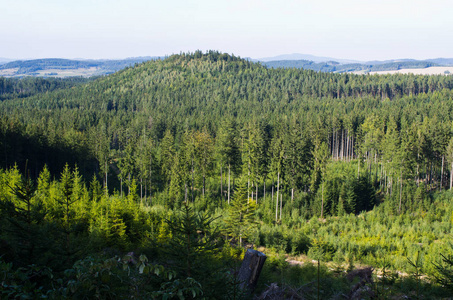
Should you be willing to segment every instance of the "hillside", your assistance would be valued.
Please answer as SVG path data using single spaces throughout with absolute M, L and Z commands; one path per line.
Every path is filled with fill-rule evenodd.
M 159 57 L 139 57 L 137 58 L 129 58 L 121 60 L 74 60 L 53 58 L 43 59 L 10 61 L 0 64 L 0 76 L 9 77 L 39 76 L 40 77 L 65 77 L 78 76 L 87 77 L 105 75 L 110 74 L 135 64 L 150 60 L 159 59 Z
M 334 61 L 320 62 L 316 63 L 312 61 L 302 60 L 282 60 L 280 61 L 267 61 L 263 64 L 271 68 L 300 68 L 317 71 L 326 72 L 342 73 L 347 72 L 359 72 L 363 73 L 391 71 L 403 69 L 423 69 L 440 65 L 431 61 L 420 61 L 410 60 L 406 61 L 374 62 L 364 63 L 344 64 Z
M 43 287 L 26 292 L 75 297 L 99 290 L 105 298 L 126 297 L 133 290 L 137 298 L 154 298 L 177 292 L 214 298 L 234 294 L 238 285 L 232 273 L 246 247 L 262 247 L 268 256 L 256 295 L 274 283 L 307 298 L 319 293 L 324 300 L 355 293 L 357 268 L 366 265 L 374 269 L 372 278 L 361 285 L 367 298 L 377 294 L 383 299 L 415 297 L 415 290 L 428 300 L 451 296 L 448 259 L 451 255 L 453 198 L 451 187 L 453 151 L 453 76 L 377 75 L 340 74 L 290 68 L 271 68 L 227 54 L 199 51 L 141 63 L 107 76 L 72 84 L 64 80 L 57 80 L 59 88 L 46 89 L 50 81 L 32 81 L 30 94 L 17 94 L 17 87 L 26 86 L 27 79 L 15 79 L 0 104 L 0 215 L 4 220 L 0 225 L 2 260 L 0 265 L 9 270 L 8 284 L 20 278 L 28 284 Z M 53 268 L 37 280 L 32 265 Z M 286 261 L 289 254 L 292 259 L 304 259 L 303 267 L 290 267 Z

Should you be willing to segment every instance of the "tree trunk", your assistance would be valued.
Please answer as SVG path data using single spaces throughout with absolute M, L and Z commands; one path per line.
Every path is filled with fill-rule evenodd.
M 442 156 L 442 162 L 441 171 L 440 186 L 439 191 L 443 190 L 442 189 L 443 181 L 443 177 L 444 161 L 444 156 Z
M 230 163 L 228 166 L 228 204 L 230 204 Z
M 192 203 L 194 203 L 194 160 L 192 155 L 192 188 L 191 193 L 192 199 Z
M 150 170 L 149 177 L 149 182 L 150 190 L 149 188 L 150 194 L 150 203 L 151 205 L 152 189 L 152 159 L 150 156 L 150 168 L 149 172 Z M 146 195 L 146 190 L 145 193 Z
M 274 181 L 272 182 L 271 195 L 271 202 L 273 205 L 274 193 Z
M 349 161 L 349 132 L 347 129 L 346 134 L 346 141 L 347 139 L 346 144 L 346 161 Z
M 250 194 L 250 169 L 249 167 L 248 174 L 248 178 L 247 193 L 247 199 L 248 199 L 247 203 L 249 202 Z
M 452 190 L 453 180 L 453 160 L 451 164 L 450 179 L 450 190 Z
M 265 203 L 266 197 L 266 181 L 264 178 L 263 183 L 263 203 Z
M 281 192 L 280 195 L 280 221 L 282 218 L 282 204 L 283 200 L 282 202 L 282 196 L 283 196 Z
M 399 213 L 401 214 L 402 198 L 402 193 L 403 181 L 402 174 L 402 170 L 401 168 L 400 183 L 400 192 L 399 207 Z
M 256 197 L 256 205 L 258 202 L 258 185 L 256 182 L 256 195 L 255 193 Z
M 322 195 L 321 211 L 321 219 L 323 219 L 323 215 L 324 201 L 324 191 L 323 193 L 324 189 L 324 180 L 322 183 L 322 192 L 321 197 Z
M 105 167 L 105 190 L 108 191 L 108 169 L 107 160 L 106 158 Z
M 203 174 L 203 199 L 205 196 L 205 174 Z
M 253 292 L 256 286 L 262 269 L 266 259 L 267 258 L 265 254 L 256 250 L 248 249 L 244 256 L 241 266 L 238 273 L 238 280 L 240 283 L 240 288 L 245 291 L 249 293 Z
M 276 223 L 278 220 L 278 210 L 279 194 L 279 171 L 278 173 L 277 188 L 277 192 L 276 197 L 277 195 L 276 199 L 277 197 L 276 204 Z
M 223 180 L 222 178 L 223 174 L 222 167 L 221 165 L 220 172 L 221 177 L 220 180 L 220 184 L 221 182 L 220 189 L 221 199 L 223 203 L 224 198 L 223 200 Z

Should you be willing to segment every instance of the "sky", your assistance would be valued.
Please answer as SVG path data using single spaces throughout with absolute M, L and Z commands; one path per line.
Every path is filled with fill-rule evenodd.
M 245 57 L 258 58 L 275 56 L 283 54 L 298 53 L 357 60 L 379 60 L 405 58 L 422 59 L 444 57 L 453 57 L 453 0 L 249 0 L 126 0 L 0 0 L 0 57 L 13 59 L 56 58 L 111 59 L 144 56 L 161 56 L 197 50 L 216 50 Z

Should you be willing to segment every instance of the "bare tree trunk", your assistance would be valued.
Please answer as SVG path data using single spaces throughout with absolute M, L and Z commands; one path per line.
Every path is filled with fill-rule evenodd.
M 336 156 L 337 160 L 339 159 L 340 149 L 340 139 L 339 134 L 340 133 L 336 132 Z
M 440 186 L 439 191 L 443 190 L 442 189 L 443 182 L 444 164 L 444 156 L 442 156 L 442 160 L 441 173 Z
M 352 136 L 351 147 L 351 157 L 353 160 L 354 156 L 354 136 Z
M 274 193 L 274 181 L 272 181 L 271 196 L 271 200 L 273 205 Z
M 334 151 L 335 147 L 335 129 L 333 126 L 332 131 L 333 129 L 332 134 L 332 150 L 331 148 L 332 154 L 332 159 L 335 159 L 335 149 Z
M 251 198 L 250 197 L 250 168 L 249 166 L 248 175 L 248 179 L 247 194 L 247 199 Z
M 280 193 L 280 221 L 282 218 L 282 201 L 283 203 L 282 199 L 283 193 Z
M 149 176 L 150 196 L 150 203 L 151 205 L 152 195 L 152 157 L 151 159 L 152 155 L 150 158 L 150 171 Z
M 453 180 L 453 160 L 451 164 L 450 179 L 450 190 L 452 190 Z
M 192 197 L 192 203 L 194 203 L 194 159 L 192 155 L 192 189 L 191 193 Z
M 402 174 L 402 170 L 401 168 L 400 183 L 400 192 L 399 207 L 399 213 L 401 214 L 402 198 L 402 191 L 403 181 Z
M 291 191 L 291 205 L 293 203 L 294 195 L 294 188 L 292 188 Z
M 258 202 L 258 185 L 256 182 L 256 205 Z
M 224 198 L 223 200 L 223 180 L 222 178 L 223 174 L 222 170 L 222 166 L 221 165 L 220 172 L 220 184 L 221 182 L 220 189 L 221 199 L 223 203 Z
M 105 165 L 105 171 L 106 169 L 105 174 L 105 190 L 108 191 L 108 169 L 107 160 L 106 158 Z
M 346 146 L 346 161 L 349 161 L 349 140 L 350 142 L 349 135 L 349 130 L 347 130 L 346 133 L 347 138 L 345 139 L 347 139 Z
M 187 203 L 188 193 L 187 188 L 187 184 L 185 181 L 185 203 Z
M 228 170 L 228 204 L 230 204 L 230 165 L 229 163 Z
M 278 220 L 278 210 L 279 194 L 279 171 L 278 173 L 277 188 L 277 193 L 276 197 L 277 195 L 276 206 L 276 223 Z
M 322 193 L 321 197 L 322 196 L 321 211 L 321 219 L 323 219 L 323 215 L 324 201 L 324 180 L 322 183 Z
M 205 196 L 205 174 L 203 174 L 203 199 Z
M 264 178 L 263 183 L 263 203 L 265 203 L 266 197 L 266 181 Z

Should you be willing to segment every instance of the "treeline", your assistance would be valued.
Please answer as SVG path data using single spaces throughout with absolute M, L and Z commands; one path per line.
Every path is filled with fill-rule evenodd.
M 17 79 L 0 77 L 0 101 L 8 99 L 28 97 L 40 93 L 51 92 L 57 89 L 71 88 L 79 84 L 86 83 L 93 79 L 90 79 L 80 77 L 76 77 L 64 79 L 56 78 L 37 78 L 29 77 L 21 79 Z
M 415 61 L 415 60 L 395 62 L 358 63 L 342 64 L 334 61 L 315 63 L 317 62 L 306 60 L 284 60 L 280 61 L 272 61 L 266 62 L 263 64 L 271 68 L 301 68 L 309 70 L 325 72 L 334 72 L 339 73 L 348 72 L 363 71 L 368 72 L 385 71 L 418 68 L 427 68 L 439 65 L 437 63 L 429 61 Z

